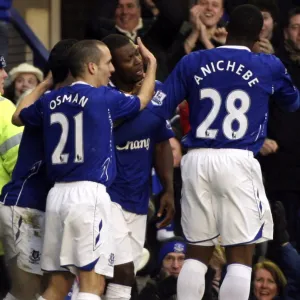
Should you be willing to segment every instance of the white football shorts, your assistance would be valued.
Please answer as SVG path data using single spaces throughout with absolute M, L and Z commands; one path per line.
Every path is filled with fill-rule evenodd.
M 145 241 L 146 228 L 147 220 L 147 215 L 140 215 L 123 210 L 119 204 L 112 202 L 112 215 L 113 233 L 115 246 L 115 265 L 120 265 L 134 261 L 135 273 L 142 257 L 142 253 Z
M 45 236 L 43 248 L 42 263 L 42 269 L 45 271 L 62 271 L 67 269 L 78 276 L 78 269 L 89 271 L 93 270 L 97 273 L 109 277 L 113 277 L 114 257 L 112 239 L 110 230 L 111 226 L 111 201 L 104 185 L 93 182 L 85 181 L 80 182 L 60 183 L 56 183 L 48 194 L 45 219 Z
M 17 266 L 24 271 L 29 273 L 41 275 L 44 273 L 41 270 L 41 259 L 44 231 L 44 212 L 35 209 L 12 206 L 0 205 L 0 216 L 2 231 L 2 236 L 4 244 L 5 256 L 6 260 L 10 260 L 17 257 Z
M 182 217 L 181 221 L 184 234 L 188 242 L 195 245 L 210 246 L 218 243 L 218 237 L 220 236 L 222 246 L 228 246 L 257 243 L 273 239 L 273 223 L 269 203 L 266 196 L 263 184 L 260 166 L 258 162 L 250 151 L 234 149 L 195 149 L 189 151 L 183 158 L 181 163 L 182 177 L 183 182 L 181 203 L 182 209 Z

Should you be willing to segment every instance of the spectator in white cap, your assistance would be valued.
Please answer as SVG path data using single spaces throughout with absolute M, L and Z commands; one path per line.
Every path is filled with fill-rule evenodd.
M 12 69 L 9 73 L 10 84 L 5 90 L 5 97 L 12 100 L 16 104 L 23 93 L 36 87 L 43 79 L 43 74 L 41 70 L 28 63 L 23 63 Z

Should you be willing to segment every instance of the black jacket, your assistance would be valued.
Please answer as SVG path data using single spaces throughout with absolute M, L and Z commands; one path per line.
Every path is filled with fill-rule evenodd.
M 270 102 L 269 114 L 268 131 L 267 136 L 276 141 L 279 147 L 277 153 L 269 155 L 265 157 L 259 157 L 259 159 L 265 179 L 266 190 L 271 192 L 276 191 L 300 191 L 300 184 L 299 186 L 300 177 L 300 110 L 292 113 L 286 112 L 279 108 L 275 101 L 271 99 Z M 288 54 L 285 49 L 281 48 L 277 54 L 277 55 L 286 67 L 294 83 L 299 90 L 300 88 L 300 65 L 291 61 Z
M 159 276 L 155 278 L 149 280 L 144 288 L 139 295 L 138 300 L 176 300 L 177 298 L 176 294 L 177 282 L 177 278 L 173 276 L 170 276 L 164 279 Z M 205 276 L 205 293 L 202 299 L 205 300 L 218 300 L 218 294 L 212 286 L 212 281 L 215 274 L 215 270 L 209 267 L 207 272 Z

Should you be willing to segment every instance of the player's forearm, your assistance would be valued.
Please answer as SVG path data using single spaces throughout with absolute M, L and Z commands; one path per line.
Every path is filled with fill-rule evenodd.
M 148 65 L 144 80 L 140 89 L 138 96 L 140 100 L 140 110 L 144 109 L 150 101 L 152 98 L 154 93 L 155 83 L 157 65 L 156 61 L 150 61 Z
M 156 145 L 155 151 L 154 164 L 155 169 L 158 176 L 163 187 L 164 192 L 168 192 L 172 193 L 174 192 L 173 187 L 173 155 L 171 146 L 169 140 L 167 140 Z
M 15 112 L 12 117 L 12 123 L 17 126 L 23 126 L 23 124 L 20 118 L 19 117 L 21 110 L 31 105 L 39 99 L 51 86 L 49 86 L 49 83 L 45 81 L 44 81 L 40 83 L 31 93 L 24 97 L 17 107 Z

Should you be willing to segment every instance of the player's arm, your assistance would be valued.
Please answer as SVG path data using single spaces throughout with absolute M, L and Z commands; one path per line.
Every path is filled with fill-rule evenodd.
M 162 85 L 157 90 L 151 102 L 151 109 L 153 112 L 166 119 L 169 119 L 173 116 L 176 109 L 179 104 L 186 99 L 188 99 L 189 93 L 188 91 L 189 81 L 194 79 L 193 73 L 193 69 L 195 66 L 195 62 L 192 61 L 195 56 L 196 55 L 193 53 L 182 58 L 175 68 Z
M 144 109 L 150 101 L 152 98 L 154 93 L 155 83 L 157 64 L 156 59 L 152 53 L 144 46 L 140 38 L 138 38 L 138 45 L 140 53 L 142 56 L 144 62 L 147 66 L 147 70 L 145 74 L 145 77 L 142 84 L 138 94 L 137 95 L 140 100 L 140 110 Z
M 300 106 L 300 98 L 298 89 L 294 86 L 290 76 L 282 63 L 279 59 L 274 57 L 274 64 L 272 64 L 273 72 L 273 78 L 274 98 L 277 103 L 282 109 L 292 112 L 297 110 Z
M 45 92 L 51 88 L 53 84 L 52 77 L 50 74 L 49 76 L 47 76 L 45 80 L 38 85 L 31 93 L 24 97 L 17 107 L 12 117 L 12 123 L 17 126 L 21 126 L 25 125 L 20 117 L 20 113 L 23 109 L 28 107 L 37 101 Z
M 157 216 L 160 217 L 165 215 L 164 219 L 158 224 L 158 228 L 162 228 L 170 224 L 174 216 L 175 211 L 174 200 L 173 177 L 173 155 L 171 146 L 169 140 L 174 134 L 169 124 L 167 122 L 167 126 L 162 126 L 158 134 L 157 139 L 157 143 L 155 147 L 154 158 L 154 164 L 155 170 L 158 176 L 163 187 L 163 192 L 160 198 L 160 207 Z

